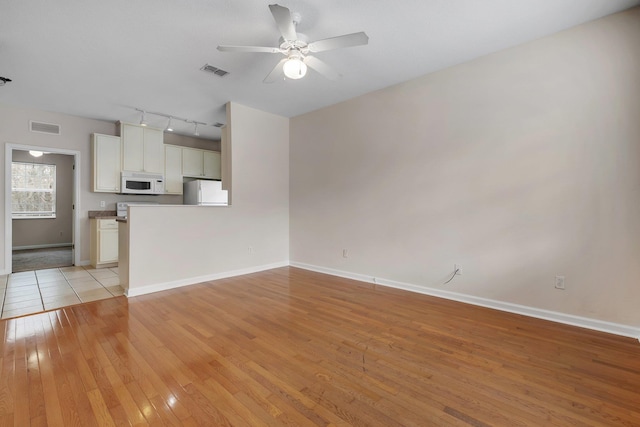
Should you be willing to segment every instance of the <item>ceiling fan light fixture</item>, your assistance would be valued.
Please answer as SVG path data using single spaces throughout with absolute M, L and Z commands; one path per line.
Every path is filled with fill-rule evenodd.
M 307 71 L 307 66 L 300 57 L 292 57 L 287 60 L 283 66 L 283 70 L 286 77 L 292 79 L 299 79 L 305 76 Z

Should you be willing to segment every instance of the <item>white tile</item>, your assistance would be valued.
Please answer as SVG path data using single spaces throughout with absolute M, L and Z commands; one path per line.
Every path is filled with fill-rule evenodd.
M 75 296 L 57 298 L 49 299 L 44 301 L 44 308 L 47 310 L 73 305 L 81 303 L 80 299 L 74 295 Z
M 49 298 L 55 296 L 59 296 L 59 297 L 72 295 L 76 295 L 76 292 L 70 287 L 66 287 L 68 288 L 45 288 L 40 290 L 40 292 L 42 296 L 42 298 Z
M 7 283 L 7 287 L 17 287 L 29 285 L 33 284 L 37 284 L 37 281 L 35 276 L 31 277 L 17 278 L 17 279 L 10 276 Z
M 92 301 L 109 298 L 113 296 L 110 292 L 103 288 L 102 289 L 91 291 L 79 292 L 78 295 L 82 302 L 87 302 Z
M 118 277 L 108 277 L 110 278 L 100 279 L 98 280 L 100 284 L 101 284 L 105 287 L 109 287 L 119 285 L 120 283 L 120 278 Z
M 74 279 L 68 279 L 69 284 L 73 287 L 81 286 L 83 285 L 90 284 L 99 285 L 99 282 L 95 279 L 93 277 L 89 276 L 89 277 L 78 278 Z
M 105 288 L 114 296 L 119 296 L 124 295 L 124 290 L 122 287 L 118 286 L 113 286 Z
M 15 317 L 32 314 L 42 312 L 43 308 L 42 307 L 38 309 L 34 308 L 26 308 L 14 310 L 3 310 L 2 314 L 2 318 L 5 319 Z
M 64 276 L 69 280 L 73 279 L 86 278 L 92 278 L 92 276 L 87 271 L 81 270 L 76 270 L 78 271 L 73 271 L 63 272 Z
M 100 270 L 93 272 L 90 273 L 93 277 L 99 280 L 99 279 L 117 277 L 119 276 L 115 273 L 107 269 L 103 269 L 105 270 Z
M 63 278 L 62 279 L 58 279 L 46 282 L 39 282 L 39 285 L 40 289 L 48 288 L 53 287 L 68 287 L 70 286 L 67 280 Z
M 3 308 L 3 311 L 9 311 L 21 309 L 25 309 L 32 308 L 36 311 L 38 310 L 42 310 L 43 306 L 42 304 L 42 300 L 38 298 L 37 300 L 32 300 L 16 302 L 11 302 L 5 301 Z

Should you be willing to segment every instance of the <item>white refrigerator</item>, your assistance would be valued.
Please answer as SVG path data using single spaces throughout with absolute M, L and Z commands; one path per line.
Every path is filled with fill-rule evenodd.
M 221 181 L 207 180 L 196 179 L 198 180 L 186 181 L 183 185 L 183 204 L 188 205 L 213 206 L 228 206 L 228 194 L 227 190 L 223 190 Z

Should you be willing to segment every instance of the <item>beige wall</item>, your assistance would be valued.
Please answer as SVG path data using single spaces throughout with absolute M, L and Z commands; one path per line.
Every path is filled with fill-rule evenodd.
M 176 134 L 175 133 L 165 132 L 164 135 L 164 143 L 167 144 L 182 146 L 201 149 L 215 151 L 221 151 L 221 144 L 219 140 L 210 140 L 199 138 Z
M 235 104 L 230 104 L 227 121 L 232 150 L 233 206 L 223 207 L 173 206 L 159 207 L 131 206 L 128 225 L 130 232 L 128 294 L 134 295 L 201 281 L 231 272 L 245 272 L 288 263 L 289 241 L 289 119 Z
M 640 325 L 640 82 L 640 9 L 634 9 L 390 88 L 291 119 L 290 259 L 296 262 L 507 302 L 630 325 Z M 566 291 L 554 290 L 554 276 L 566 275 Z M 456 263 L 461 265 L 463 274 L 444 286 Z M 341 255 L 348 248 L 348 259 Z
M 56 218 L 40 219 L 24 219 L 12 220 L 13 231 L 12 235 L 13 249 L 27 247 L 72 244 L 72 212 L 73 190 L 73 166 L 74 156 L 49 153 L 37 158 L 33 157 L 27 151 L 13 150 L 13 161 L 28 163 L 49 164 L 56 164 Z

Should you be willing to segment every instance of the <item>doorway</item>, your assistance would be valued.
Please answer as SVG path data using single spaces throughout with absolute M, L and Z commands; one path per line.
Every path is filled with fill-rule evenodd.
M 77 225 L 78 176 L 79 152 L 75 151 L 51 148 L 7 144 L 5 157 L 6 169 L 5 217 L 6 223 L 5 262 L 7 273 L 37 270 L 77 265 L 78 247 Z M 20 208 L 14 212 L 12 194 L 13 173 L 19 176 L 23 173 L 29 176 L 21 181 L 17 177 L 16 182 L 30 181 L 27 186 L 35 188 L 33 192 L 26 192 L 22 195 L 25 199 Z M 55 195 L 47 194 L 47 190 L 53 190 Z M 39 179 L 46 183 L 39 186 Z M 55 203 L 51 202 L 51 197 L 55 198 Z M 51 179 L 56 185 L 50 184 Z

